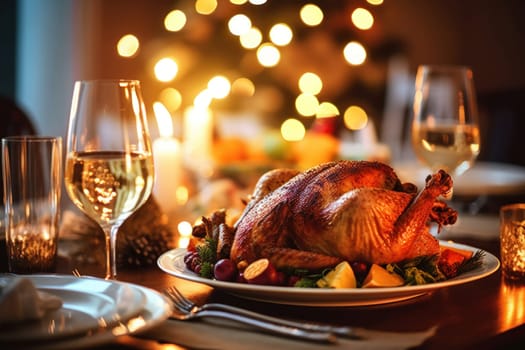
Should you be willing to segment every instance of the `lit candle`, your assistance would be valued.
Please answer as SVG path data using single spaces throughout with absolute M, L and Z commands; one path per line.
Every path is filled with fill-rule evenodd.
M 180 143 L 177 139 L 173 137 L 173 127 L 170 114 L 161 102 L 155 102 L 153 106 L 159 130 L 160 137 L 153 141 L 153 146 L 155 177 L 155 181 L 153 191 L 154 196 L 157 202 L 165 213 L 169 214 L 176 210 L 178 205 L 176 193 L 181 181 L 181 162 L 182 152 Z
M 202 174 L 206 174 L 211 168 L 212 152 L 213 132 L 212 117 L 210 109 L 206 106 L 196 105 L 187 108 L 184 114 L 184 150 L 185 160 L 192 169 Z

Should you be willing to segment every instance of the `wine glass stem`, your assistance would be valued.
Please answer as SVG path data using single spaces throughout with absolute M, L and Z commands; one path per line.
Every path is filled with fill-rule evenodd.
M 115 225 L 104 227 L 103 228 L 105 236 L 106 254 L 106 274 L 105 279 L 108 280 L 112 279 L 116 279 L 117 275 L 117 270 L 116 257 L 117 253 L 116 250 L 117 236 L 119 225 L 115 223 Z

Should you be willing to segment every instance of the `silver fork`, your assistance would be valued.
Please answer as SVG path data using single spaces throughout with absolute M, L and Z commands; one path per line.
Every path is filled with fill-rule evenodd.
M 337 343 L 337 338 L 333 333 L 327 332 L 310 332 L 303 329 L 266 322 L 259 319 L 255 319 L 245 316 L 217 310 L 187 310 L 183 303 L 177 298 L 173 292 L 165 291 L 165 293 L 173 303 L 174 308 L 176 312 L 172 313 L 171 318 L 178 320 L 185 321 L 206 317 L 219 318 L 234 321 L 239 323 L 257 328 L 264 331 L 287 337 L 292 337 L 297 339 L 327 343 Z
M 284 326 L 303 330 L 311 332 L 321 332 L 330 333 L 346 337 L 357 339 L 361 338 L 352 327 L 348 327 L 309 323 L 295 322 L 290 320 L 274 317 L 225 304 L 217 303 L 207 303 L 200 306 L 197 305 L 183 295 L 174 285 L 165 290 L 172 300 L 176 300 L 179 306 L 188 312 L 199 312 L 209 310 L 217 310 L 243 316 L 262 321 Z

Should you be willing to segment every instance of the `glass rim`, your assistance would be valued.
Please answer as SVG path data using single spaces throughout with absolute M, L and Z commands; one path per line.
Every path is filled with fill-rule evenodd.
M 2 143 L 13 142 L 54 142 L 61 141 L 63 137 L 59 136 L 50 136 L 28 135 L 17 135 L 15 136 L 7 136 L 2 138 Z
M 430 69 L 434 70 L 443 71 L 472 71 L 471 67 L 467 65 L 455 64 L 420 64 L 419 66 L 418 64 L 418 69 L 426 70 L 430 70 Z
M 525 210 L 525 203 L 515 203 L 511 204 L 508 204 L 504 205 L 500 208 L 500 212 L 506 211 L 508 210 L 521 209 Z
M 140 80 L 136 79 L 118 78 L 113 79 L 109 78 L 111 79 L 85 79 L 77 80 L 76 79 L 75 84 L 96 84 L 94 83 L 101 84 L 118 84 L 122 83 L 133 84 L 140 84 Z

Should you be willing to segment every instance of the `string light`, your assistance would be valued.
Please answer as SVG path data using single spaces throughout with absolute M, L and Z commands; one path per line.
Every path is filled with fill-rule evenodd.
M 300 13 L 300 17 L 304 24 L 308 25 L 309 26 L 318 26 L 323 20 L 324 16 L 323 12 L 320 7 L 314 4 L 306 4 L 301 8 Z
M 117 51 L 120 56 L 125 57 L 134 57 L 137 53 L 140 45 L 137 37 L 131 34 L 126 34 L 128 35 L 124 35 L 118 42 L 117 45 Z
M 255 50 L 255 57 L 260 65 L 264 68 L 270 68 L 278 65 L 281 59 L 280 47 L 288 45 L 292 42 L 294 35 L 294 28 L 288 23 L 278 23 L 273 25 L 268 32 L 268 42 L 263 42 L 264 37 L 261 29 L 253 25 L 253 21 L 246 14 L 236 13 L 227 22 L 227 28 L 232 35 L 238 36 L 241 47 L 247 50 Z M 339 110 L 333 103 L 327 102 L 319 103 L 317 96 L 323 90 L 323 81 L 318 75 L 312 72 L 306 72 L 299 78 L 298 83 L 300 92 L 295 99 L 295 107 L 299 115 L 306 117 L 316 116 L 321 117 L 339 115 Z M 227 98 L 232 92 L 237 96 L 255 96 L 255 83 L 247 78 L 240 78 L 231 83 L 224 76 L 218 75 L 208 81 L 208 87 L 196 96 L 194 101 L 200 101 L 204 104 L 210 104 L 213 99 Z M 173 81 L 179 73 L 179 66 L 174 54 L 170 52 L 170 57 L 165 57 L 157 61 L 154 67 L 154 73 L 157 80 L 163 82 Z M 324 20 L 325 15 L 321 6 L 313 3 L 307 3 L 298 9 L 298 14 L 303 24 L 309 27 L 319 26 Z M 367 55 L 365 47 L 357 41 L 348 42 L 341 50 L 344 58 L 350 65 L 361 65 L 366 61 Z M 188 18 L 185 12 L 179 9 L 173 9 L 168 12 L 164 18 L 164 28 L 170 32 L 179 32 L 187 26 Z M 138 53 L 141 45 L 138 38 L 130 33 L 120 39 L 116 46 L 118 54 L 122 57 L 135 57 Z M 373 27 L 374 17 L 371 11 L 361 6 L 353 10 L 351 14 L 351 22 L 356 29 L 367 30 Z M 178 90 L 170 87 L 162 90 L 159 94 L 159 99 L 171 113 L 181 107 L 183 94 Z M 217 11 L 218 0 L 194 0 L 195 12 L 201 15 L 210 15 Z M 268 0 L 228 0 L 232 4 L 238 6 L 249 4 L 254 5 L 264 5 Z M 244 68 L 250 67 L 252 74 L 258 74 L 261 68 L 254 68 L 250 60 L 254 56 L 245 55 L 242 62 Z M 177 53 L 185 70 L 191 65 L 185 59 L 189 57 L 183 50 Z M 384 0 L 366 0 L 368 4 L 376 6 L 382 4 Z M 354 116 L 353 121 L 354 128 L 357 120 Z
M 164 25 L 167 31 L 176 32 L 182 30 L 185 25 L 187 21 L 187 20 L 186 16 L 184 12 L 180 10 L 173 10 L 167 14 L 164 20 Z
M 282 123 L 280 128 L 282 137 L 286 141 L 299 141 L 303 139 L 306 133 L 306 130 L 303 124 L 298 120 L 294 118 L 289 118 Z

